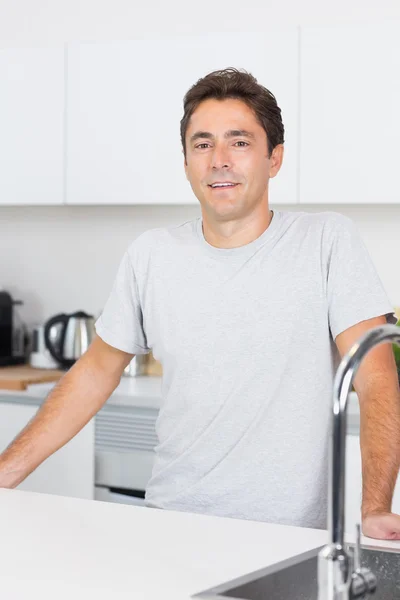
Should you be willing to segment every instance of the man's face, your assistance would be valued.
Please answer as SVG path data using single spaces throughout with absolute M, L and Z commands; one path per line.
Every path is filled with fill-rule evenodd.
M 185 171 L 192 188 L 202 207 L 211 218 L 221 221 L 243 217 L 251 213 L 256 206 L 264 202 L 268 205 L 268 180 L 277 174 L 281 165 L 283 154 L 283 145 L 278 145 L 268 159 L 267 137 L 263 128 L 258 122 L 252 110 L 241 100 L 233 99 L 216 100 L 209 99 L 202 102 L 192 114 L 186 133 L 186 154 Z M 233 187 L 214 188 L 210 185 L 219 182 L 233 182 Z

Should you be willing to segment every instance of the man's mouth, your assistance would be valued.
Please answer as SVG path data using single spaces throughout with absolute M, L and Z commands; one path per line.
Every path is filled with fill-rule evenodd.
M 232 182 L 223 182 L 219 183 L 209 184 L 209 187 L 213 189 L 227 189 L 235 187 L 240 184 Z

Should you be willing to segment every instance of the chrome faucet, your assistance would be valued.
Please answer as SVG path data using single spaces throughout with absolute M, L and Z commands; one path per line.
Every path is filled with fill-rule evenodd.
M 345 464 L 347 409 L 348 396 L 357 370 L 363 358 L 374 347 L 386 342 L 395 343 L 400 346 L 400 328 L 394 325 L 386 324 L 372 329 L 362 336 L 342 359 L 335 376 L 333 392 L 333 414 L 332 433 L 329 462 L 329 493 L 328 520 L 329 542 L 319 553 L 318 562 L 318 600 L 350 600 L 354 598 L 366 598 L 376 590 L 376 578 L 372 572 L 360 566 L 359 556 L 360 548 L 360 525 L 357 526 L 357 538 L 354 557 L 346 551 L 344 542 L 345 510 Z

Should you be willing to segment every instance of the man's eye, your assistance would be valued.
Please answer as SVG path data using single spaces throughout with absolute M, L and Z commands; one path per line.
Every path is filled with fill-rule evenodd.
M 209 146 L 209 144 L 207 143 L 201 143 L 194 147 L 197 149 L 199 149 L 203 147 Z M 244 144 L 244 146 L 249 146 L 249 143 L 248 143 L 244 141 L 238 141 L 234 144 Z M 241 147 L 243 147 L 242 145 Z

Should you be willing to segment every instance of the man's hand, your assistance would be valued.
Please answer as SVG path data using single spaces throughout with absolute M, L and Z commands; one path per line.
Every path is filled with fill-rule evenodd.
M 392 513 L 379 512 L 377 513 L 371 513 L 364 517 L 362 524 L 362 531 L 365 536 L 372 538 L 386 540 L 400 540 L 400 515 Z

